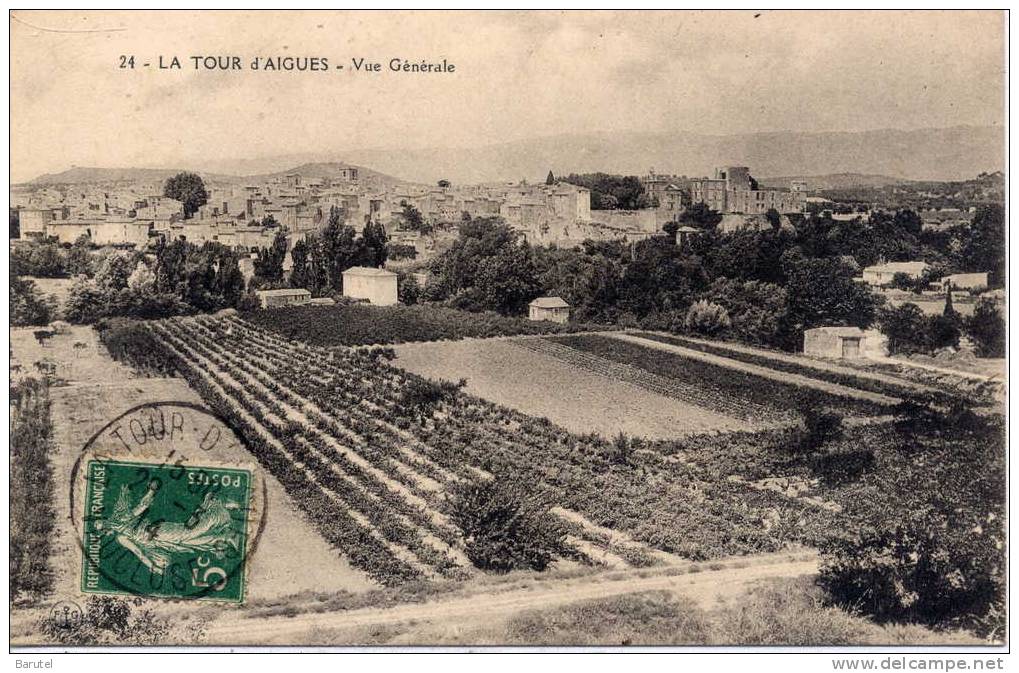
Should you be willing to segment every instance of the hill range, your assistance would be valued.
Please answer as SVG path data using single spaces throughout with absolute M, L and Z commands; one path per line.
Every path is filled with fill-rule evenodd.
M 813 188 L 876 186 L 911 181 L 944 181 L 970 179 L 980 173 L 1004 170 L 1004 132 L 1001 127 L 958 127 L 932 129 L 810 133 L 790 131 L 733 135 L 702 135 L 686 133 L 633 133 L 548 136 L 471 148 L 365 149 L 203 162 L 174 162 L 177 166 L 189 163 L 208 180 L 231 183 L 262 180 L 286 173 L 298 173 L 306 177 L 326 177 L 343 167 L 358 166 L 364 179 L 387 184 L 405 182 L 432 184 L 444 178 L 460 184 L 543 179 L 550 170 L 557 174 L 596 172 L 643 175 L 653 168 L 660 173 L 694 176 L 712 175 L 715 166 L 747 165 L 763 184 L 778 186 L 799 177 L 822 183 Z M 28 184 L 69 184 L 134 180 L 155 182 L 178 172 L 176 168 L 73 168 L 60 173 L 41 175 Z

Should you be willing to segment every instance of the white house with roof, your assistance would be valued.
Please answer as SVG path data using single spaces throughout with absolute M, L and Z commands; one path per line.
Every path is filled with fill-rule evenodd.
M 350 268 L 343 272 L 343 296 L 355 299 L 367 300 L 370 304 L 384 306 L 398 304 L 398 281 L 397 274 L 383 269 L 357 266 Z
M 928 263 L 917 261 L 915 262 L 895 262 L 871 266 L 863 269 L 863 280 L 870 285 L 881 286 L 890 284 L 896 274 L 904 274 L 913 280 L 920 277 L 928 267 Z
M 864 330 L 854 326 L 823 326 L 804 331 L 804 354 L 809 356 L 838 359 L 855 359 L 887 356 L 887 338 L 877 330 Z
M 256 292 L 262 308 L 274 308 L 293 305 L 309 303 L 312 298 L 310 290 L 301 288 L 283 288 L 279 289 L 261 290 Z
M 540 297 L 532 301 L 529 305 L 529 319 L 533 321 L 548 321 L 565 324 L 569 319 L 570 305 L 561 298 L 557 297 Z

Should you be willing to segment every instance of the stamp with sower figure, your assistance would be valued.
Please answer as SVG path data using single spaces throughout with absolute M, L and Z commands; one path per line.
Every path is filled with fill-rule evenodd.
M 220 439 L 230 437 L 230 431 L 209 411 L 188 404 L 165 403 L 138 407 L 109 424 L 89 441 L 76 466 L 76 492 L 82 495 L 76 506 L 72 496 L 72 515 L 80 527 L 82 554 L 80 589 L 85 594 L 121 594 L 174 599 L 199 599 L 242 602 L 245 594 L 246 564 L 264 520 L 264 498 L 256 470 L 226 460 L 235 448 Z

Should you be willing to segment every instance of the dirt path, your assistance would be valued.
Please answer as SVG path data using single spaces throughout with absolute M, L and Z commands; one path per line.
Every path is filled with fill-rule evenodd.
M 608 333 L 607 337 L 675 354 L 692 359 L 745 372 L 765 378 L 785 383 L 818 390 L 843 397 L 865 400 L 886 405 L 895 405 L 898 399 L 872 392 L 811 378 L 797 374 L 777 371 L 769 368 L 711 354 L 680 346 L 622 333 Z
M 363 609 L 332 613 L 304 614 L 291 617 L 221 619 L 208 626 L 207 639 L 209 644 L 304 644 L 310 635 L 322 632 L 409 623 L 417 628 L 439 623 L 443 628 L 481 626 L 501 623 L 522 611 L 556 607 L 584 600 L 603 598 L 643 591 L 666 590 L 695 601 L 704 608 L 714 607 L 718 602 L 741 594 L 750 583 L 769 578 L 809 575 L 817 572 L 817 560 L 784 561 L 673 575 L 650 575 L 643 571 L 617 572 L 542 585 L 536 584 L 516 591 L 501 593 L 483 593 L 447 600 L 405 605 L 387 609 Z
M 840 365 L 830 362 L 815 360 L 801 354 L 790 354 L 726 341 L 720 342 L 687 336 L 683 336 L 684 339 L 711 347 L 725 349 L 736 353 L 740 353 L 767 358 L 772 360 L 832 373 L 845 375 L 873 381 L 912 389 L 923 392 L 933 392 L 937 389 L 910 380 L 854 367 Z M 664 332 L 648 332 L 667 337 L 675 336 Z M 893 364 L 905 364 L 899 361 L 888 359 Z M 880 362 L 880 358 L 868 358 Z

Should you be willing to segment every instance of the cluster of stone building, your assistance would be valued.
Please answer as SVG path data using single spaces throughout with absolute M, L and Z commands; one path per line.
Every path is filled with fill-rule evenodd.
M 802 211 L 804 191 L 756 190 L 746 167 L 729 167 L 716 170 L 716 179 L 689 179 L 651 173 L 642 179 L 653 207 L 637 210 L 591 210 L 591 193 L 585 188 L 561 182 L 550 184 L 507 183 L 457 186 L 430 186 L 386 183 L 363 179 L 356 167 L 335 167 L 329 177 L 307 177 L 295 172 L 252 184 L 208 183 L 209 200 L 191 218 L 185 219 L 182 204 L 161 195 L 159 183 L 52 187 L 38 189 L 19 201 L 22 239 L 51 237 L 68 244 L 85 234 L 97 245 L 145 246 L 154 237 L 200 243 L 211 241 L 254 251 L 269 245 L 278 230 L 267 222 L 287 228 L 292 243 L 323 226 L 332 207 L 343 209 L 347 223 L 359 228 L 369 221 L 380 222 L 392 231 L 400 228 L 404 206 L 415 207 L 431 223 L 457 223 L 465 217 L 501 217 L 533 244 L 573 244 L 586 239 L 644 238 L 660 231 L 665 222 L 676 220 L 687 204 L 702 201 L 718 212 L 760 214 L 773 207 L 783 213 Z M 405 241 L 427 248 L 433 241 L 405 235 Z
M 761 215 L 772 209 L 781 214 L 804 212 L 806 203 L 807 187 L 806 182 L 792 182 L 790 190 L 760 189 L 751 175 L 748 166 L 729 166 L 716 169 L 714 178 L 695 179 L 690 182 L 690 191 L 693 202 L 705 203 L 710 209 L 723 213 L 736 213 L 748 215 Z

